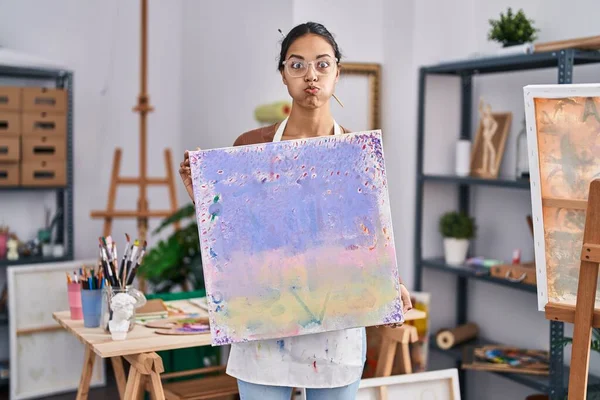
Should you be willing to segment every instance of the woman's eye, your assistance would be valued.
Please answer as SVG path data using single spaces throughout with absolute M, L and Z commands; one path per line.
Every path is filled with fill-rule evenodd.
M 318 67 L 321 68 L 328 68 L 329 66 L 329 62 L 325 61 L 321 61 L 320 63 L 319 61 Z
M 300 69 L 303 68 L 303 64 L 300 62 L 294 62 L 291 64 L 292 68 L 296 69 Z

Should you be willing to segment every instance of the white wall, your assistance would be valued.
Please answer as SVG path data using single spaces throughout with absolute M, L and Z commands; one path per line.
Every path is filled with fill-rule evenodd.
M 277 68 L 279 43 L 282 38 L 278 28 L 285 32 L 292 22 L 292 0 L 249 2 L 236 2 L 234 7 L 230 2 L 205 2 L 189 0 L 183 2 L 182 71 L 182 112 L 183 144 L 186 149 L 223 147 L 231 145 L 240 134 L 259 126 L 254 119 L 254 108 L 260 104 L 289 99 Z

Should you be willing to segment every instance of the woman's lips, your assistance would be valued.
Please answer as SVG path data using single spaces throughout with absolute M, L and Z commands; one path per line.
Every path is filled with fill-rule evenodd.
M 307 87 L 305 90 L 305 92 L 310 93 L 308 94 L 314 95 L 318 93 L 319 89 L 320 88 L 314 87 Z

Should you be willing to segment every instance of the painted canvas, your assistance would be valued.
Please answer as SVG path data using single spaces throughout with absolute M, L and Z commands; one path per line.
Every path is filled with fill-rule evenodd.
M 190 159 L 213 345 L 218 345 L 253 340 L 279 338 L 356 327 L 403 322 L 397 266 L 382 144 L 380 131 L 367 131 L 341 135 L 190 152 Z
M 531 188 L 534 225 L 536 267 L 538 290 L 538 309 L 543 310 L 547 302 L 570 305 L 575 305 L 577 289 L 587 200 L 590 182 L 600 177 L 600 85 L 568 84 L 562 85 L 531 85 L 524 88 L 531 176 Z M 596 295 L 596 308 L 600 308 L 600 290 Z

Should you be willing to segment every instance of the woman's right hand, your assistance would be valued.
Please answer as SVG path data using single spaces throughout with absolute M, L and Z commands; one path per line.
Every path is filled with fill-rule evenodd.
M 192 182 L 191 171 L 189 159 L 189 152 L 186 150 L 184 154 L 184 160 L 180 164 L 179 173 L 184 184 L 187 192 L 193 203 L 194 201 L 194 196 Z

